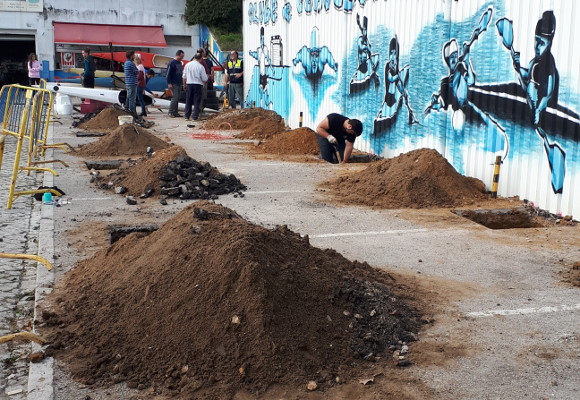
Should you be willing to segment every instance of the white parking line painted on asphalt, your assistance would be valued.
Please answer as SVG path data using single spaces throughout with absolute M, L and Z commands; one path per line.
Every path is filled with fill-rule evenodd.
M 482 317 L 515 315 L 522 315 L 540 313 L 549 313 L 567 311 L 575 311 L 580 310 L 580 304 L 575 304 L 573 305 L 569 305 L 549 306 L 533 308 L 526 308 L 507 310 L 494 310 L 482 312 L 472 312 L 465 314 L 468 316 L 477 318 Z
M 412 233 L 432 231 L 432 230 L 422 228 L 418 229 L 392 230 L 378 231 L 356 232 L 348 232 L 327 234 L 309 235 L 310 238 L 325 238 L 347 236 L 360 236 L 381 235 L 385 235 L 405 233 Z
M 248 194 L 269 194 L 288 193 L 304 193 L 307 191 L 303 190 L 274 190 L 270 191 L 249 191 L 243 192 L 247 195 Z
M 97 197 L 93 198 L 71 198 L 71 201 L 96 201 L 107 200 L 111 200 L 115 198 L 116 197 Z

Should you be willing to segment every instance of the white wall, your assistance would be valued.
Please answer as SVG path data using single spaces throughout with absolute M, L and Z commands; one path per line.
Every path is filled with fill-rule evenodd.
M 499 181 L 499 194 L 503 196 L 519 195 L 552 212 L 580 216 L 580 48 L 577 44 L 580 37 L 580 0 L 320 0 L 314 1 L 244 0 L 244 71 L 246 103 L 273 109 L 292 127 L 297 127 L 301 111 L 305 126 L 313 128 L 329 113 L 336 112 L 361 120 L 364 126 L 363 135 L 354 143 L 358 149 L 388 157 L 422 147 L 435 148 L 461 173 L 481 179 L 490 189 L 496 155 L 506 155 Z M 540 124 L 533 121 L 530 97 L 519 81 L 510 51 L 505 46 L 496 23 L 503 17 L 513 21 L 513 50 L 520 53 L 521 67 L 533 65 L 536 26 L 543 13 L 553 11 L 556 25 L 549 52 L 553 57 L 559 78 L 559 92 L 556 105 L 542 112 Z M 456 82 L 460 70 L 450 71 L 442 56 L 445 45 L 455 38 L 463 58 L 463 43 L 470 41 L 483 22 L 489 22 L 470 46 L 469 58 L 475 78 L 466 91 L 467 103 L 458 101 L 462 92 L 456 90 L 444 107 L 429 109 L 434 94 L 438 99 L 442 82 Z M 392 99 L 394 85 L 389 84 L 385 71 L 389 57 L 390 43 L 396 39 L 399 45 L 398 77 L 405 66 L 409 77 L 406 87 L 409 108 L 414 111 L 417 123 L 409 123 L 407 105 L 384 107 L 383 99 Z M 368 38 L 373 56 L 378 59 L 378 68 L 365 68 L 378 78 L 365 87 L 350 84 L 352 78 L 364 76 L 359 64 L 361 33 L 356 17 L 368 20 Z M 337 69 L 324 62 L 321 75 L 312 74 L 306 66 L 315 61 L 316 51 L 301 55 L 302 48 L 328 48 Z M 282 64 L 266 64 L 264 54 L 281 53 Z M 539 83 L 538 97 L 549 84 L 546 79 Z M 260 42 L 260 29 L 264 31 L 264 49 Z M 314 30 L 317 40 L 311 42 Z

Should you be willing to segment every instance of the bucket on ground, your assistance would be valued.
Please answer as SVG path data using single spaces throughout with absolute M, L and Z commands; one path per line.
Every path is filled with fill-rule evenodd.
M 118 116 L 119 125 L 130 124 L 134 123 L 133 122 L 133 116 L 129 115 L 126 115 L 122 116 Z
M 61 115 L 68 115 L 72 114 L 73 108 L 72 104 L 68 95 L 64 95 L 59 93 L 58 92 L 55 98 L 54 110 L 56 114 Z

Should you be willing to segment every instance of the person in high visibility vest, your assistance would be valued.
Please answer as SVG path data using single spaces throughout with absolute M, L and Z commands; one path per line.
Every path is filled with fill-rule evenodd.
M 232 108 L 236 108 L 236 97 L 239 99 L 241 108 L 244 108 L 243 81 L 243 61 L 238 58 L 238 51 L 230 51 L 230 59 L 227 63 L 227 68 L 228 90 L 228 96 L 231 109 Z

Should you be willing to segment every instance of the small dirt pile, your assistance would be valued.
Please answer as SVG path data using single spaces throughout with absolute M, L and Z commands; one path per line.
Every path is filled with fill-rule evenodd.
M 54 313 L 44 313 L 43 318 L 53 344 L 51 350 L 68 362 L 74 377 L 88 384 L 126 381 L 129 387 L 149 388 L 182 398 L 226 399 L 239 387 L 258 393 L 273 383 L 303 385 L 309 380 L 316 380 L 322 388 L 336 384 L 335 377 L 349 379 L 356 375 L 356 365 L 386 353 L 391 360 L 389 346 L 402 341 L 413 341 L 420 325 L 419 316 L 391 291 L 396 284 L 391 276 L 362 263 L 349 261 L 333 250 L 323 250 L 310 246 L 308 239 L 283 227 L 270 230 L 249 223 L 230 210 L 208 202 L 198 202 L 188 207 L 148 236 L 129 235 L 82 263 L 65 275 L 60 289 L 53 292 Z
M 284 155 L 293 155 L 318 154 L 319 150 L 315 131 L 308 128 L 304 127 L 284 132 L 272 136 L 267 138 L 255 148 L 261 152 Z
M 186 153 L 181 147 L 175 146 L 156 153 L 151 159 L 145 158 L 108 176 L 101 179 L 98 184 L 101 188 L 108 189 L 115 187 L 122 186 L 126 188 L 129 195 L 136 196 L 149 192 L 170 197 L 178 197 L 183 200 L 190 199 L 217 199 L 219 195 L 242 191 L 247 188 L 232 174 L 227 175 L 221 173 L 209 163 L 201 163 L 190 157 Z
M 244 130 L 235 137 L 243 139 L 264 139 L 286 130 L 284 120 L 278 114 L 273 111 L 260 108 L 255 108 L 251 109 L 243 109 L 229 110 L 212 117 L 205 122 L 204 129 L 229 129 Z
M 470 204 L 487 197 L 484 192 L 486 187 L 480 180 L 460 175 L 447 160 L 435 150 L 429 149 L 420 149 L 406 153 L 394 158 L 380 161 L 355 174 L 323 183 L 321 186 L 330 189 L 333 196 L 341 202 L 352 204 L 365 205 L 382 208 L 414 208 L 437 207 L 451 207 Z
M 111 107 L 107 107 L 101 111 L 89 120 L 82 123 L 77 127 L 92 131 L 106 132 L 117 129 L 119 126 L 118 116 L 129 115 L 129 114 L 121 110 Z
M 111 132 L 97 141 L 83 146 L 75 153 L 76 155 L 97 157 L 120 156 L 145 155 L 148 147 L 152 148 L 156 151 L 171 146 L 166 142 L 140 127 L 130 124 L 125 124 L 118 127 L 118 123 L 116 129 Z

